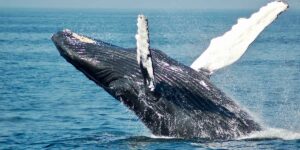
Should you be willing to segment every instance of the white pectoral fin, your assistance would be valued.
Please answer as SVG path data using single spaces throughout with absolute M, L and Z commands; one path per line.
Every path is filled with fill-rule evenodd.
M 277 16 L 288 8 L 288 4 L 281 1 L 274 1 L 259 9 L 259 11 L 251 15 L 249 19 L 241 18 L 238 20 L 237 24 L 232 27 L 230 31 L 227 32 L 223 35 L 219 37 L 212 39 L 210 44 L 208 48 L 192 63 L 191 68 L 198 71 L 203 70 L 207 70 L 211 74 L 216 70 L 220 69 L 233 63 L 239 59 L 245 52 L 249 46 L 267 26 L 271 24 L 277 17 Z
M 137 33 L 135 37 L 137 42 L 137 61 L 141 68 L 141 72 L 142 72 L 145 83 L 150 90 L 153 91 L 154 91 L 154 74 L 153 69 L 152 62 L 149 39 L 148 25 L 147 18 L 143 15 L 139 15 L 137 21 L 137 26 L 138 28 Z

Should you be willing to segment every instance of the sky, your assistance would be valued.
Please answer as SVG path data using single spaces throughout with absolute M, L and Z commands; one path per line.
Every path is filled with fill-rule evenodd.
M 97 9 L 250 9 L 259 8 L 272 0 L 0 0 L 0 8 L 82 8 L 86 9 L 90 8 Z M 296 9 L 300 9 L 300 0 L 285 0 L 289 2 L 291 8 Z

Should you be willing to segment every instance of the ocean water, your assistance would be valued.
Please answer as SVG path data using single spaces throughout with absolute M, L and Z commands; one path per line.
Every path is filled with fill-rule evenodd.
M 87 78 L 61 57 L 50 39 L 52 34 L 65 28 L 69 28 L 73 31 L 124 47 L 135 47 L 136 17 L 141 12 L 130 10 L 86 10 L 0 9 L 0 149 L 300 149 L 300 11 L 288 11 L 283 14 L 259 36 L 240 60 L 234 64 L 215 73 L 211 79 L 215 84 L 247 110 L 265 127 L 266 131 L 257 133 L 231 141 L 207 141 L 199 139 L 187 140 L 153 136 L 149 131 L 134 114 Z M 239 17 L 248 17 L 255 10 L 243 10 L 227 11 L 223 10 L 199 11 L 182 11 L 148 10 L 143 12 L 149 19 L 151 46 L 162 50 L 169 55 L 182 63 L 189 65 L 199 56 L 208 45 L 212 38 L 220 35 L 229 30 Z

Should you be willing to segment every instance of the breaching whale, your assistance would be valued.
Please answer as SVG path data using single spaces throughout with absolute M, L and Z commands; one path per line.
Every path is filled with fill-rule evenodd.
M 226 55 L 228 61 L 224 61 L 221 65 L 214 64 L 215 58 L 201 56 L 193 63 L 192 67 L 186 66 L 168 56 L 159 50 L 150 48 L 149 43 L 149 35 L 147 32 L 147 24 L 143 23 L 138 24 L 139 27 L 137 37 L 137 48 L 123 48 L 115 45 L 74 33 L 69 30 L 60 31 L 52 36 L 52 40 L 59 51 L 60 55 L 79 70 L 91 80 L 101 87 L 116 99 L 123 103 L 138 116 L 138 117 L 151 131 L 155 135 L 169 136 L 173 137 L 186 138 L 225 139 L 231 139 L 249 134 L 254 131 L 258 131 L 262 130 L 261 125 L 255 121 L 252 117 L 235 102 L 227 96 L 210 81 L 209 76 L 218 69 L 236 61 L 244 52 L 240 52 L 230 57 Z M 245 27 L 237 31 L 233 27 L 230 34 L 235 33 L 243 33 L 235 38 L 244 40 L 241 44 L 242 50 L 247 48 L 264 28 L 274 20 L 283 11 L 287 8 L 287 4 L 277 1 L 269 4 L 260 10 L 257 15 L 249 18 L 248 21 L 258 21 L 249 27 L 251 30 L 251 34 L 244 33 L 250 31 Z M 239 48 L 234 44 L 229 44 L 237 41 L 228 41 L 225 47 L 230 55 L 230 47 Z M 204 51 L 204 55 L 210 55 L 210 53 L 223 50 L 215 50 L 213 41 L 211 44 L 213 50 Z M 139 16 L 140 21 L 145 21 L 143 16 Z M 260 30 L 252 31 L 260 26 Z M 203 63 L 203 60 L 207 60 L 208 64 Z M 263 13 L 267 14 L 266 16 L 260 15 Z M 245 37 L 249 34 L 252 37 Z M 240 25 L 239 21 L 236 26 Z M 247 23 L 247 19 L 243 21 Z M 219 55 L 216 56 L 224 58 Z

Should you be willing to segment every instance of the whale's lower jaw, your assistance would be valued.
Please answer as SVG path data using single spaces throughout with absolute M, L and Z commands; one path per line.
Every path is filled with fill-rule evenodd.
M 233 101 L 211 83 L 205 75 L 179 63 L 158 50 L 152 50 L 152 54 L 156 88 L 153 92 L 144 87 L 142 74 L 136 60 L 136 55 L 135 50 L 126 49 L 103 42 L 94 40 L 84 37 L 78 38 L 78 35 L 74 36 L 70 31 L 62 31 L 53 35 L 52 39 L 62 56 L 90 79 L 103 88 L 115 98 L 121 101 L 138 116 L 143 123 L 149 128 L 154 135 L 158 135 L 185 138 L 227 139 L 231 139 L 248 134 L 252 132 L 261 130 L 261 126 L 253 120 L 251 116 L 243 110 Z

